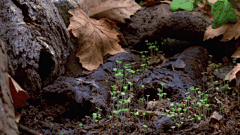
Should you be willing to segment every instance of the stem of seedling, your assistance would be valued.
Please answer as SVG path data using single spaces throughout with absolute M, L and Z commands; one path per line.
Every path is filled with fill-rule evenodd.
M 174 133 L 175 126 L 170 127 L 174 130 L 173 131 Z
M 216 102 L 219 104 L 219 112 L 221 115 L 221 101 Z
M 161 84 L 162 86 L 162 91 L 164 86 L 166 84 L 162 82 Z

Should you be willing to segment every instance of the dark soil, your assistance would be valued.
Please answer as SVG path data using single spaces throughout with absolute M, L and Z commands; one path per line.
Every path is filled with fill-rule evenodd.
M 198 91 L 199 100 L 194 98 L 197 96 L 188 96 L 192 94 L 186 94 L 186 97 L 189 97 L 190 104 L 194 103 L 199 105 L 187 105 L 186 102 L 179 92 L 168 93 L 167 87 L 163 87 L 163 92 L 167 92 L 167 96 L 162 97 L 159 109 L 159 99 L 155 91 L 147 88 L 141 92 L 130 92 L 127 94 L 140 93 L 139 100 L 132 99 L 129 104 L 125 104 L 125 108 L 130 110 L 126 112 L 122 111 L 117 116 L 117 101 L 113 102 L 110 96 L 106 102 L 111 112 L 103 111 L 99 107 L 93 111 L 86 106 L 80 109 L 76 103 L 67 101 L 63 96 L 55 97 L 51 95 L 43 97 L 42 101 L 35 104 L 31 104 L 21 110 L 21 119 L 19 124 L 19 128 L 21 135 L 38 134 L 44 134 L 48 135 L 52 134 L 67 135 L 84 134 L 88 135 L 95 134 L 129 134 L 133 135 L 144 134 L 155 135 L 164 134 L 168 135 L 173 134 L 191 135 L 196 134 L 212 135 L 223 134 L 232 134 L 236 135 L 240 133 L 240 126 L 239 99 L 234 82 L 229 83 L 221 81 L 217 76 L 216 69 L 226 68 L 226 65 L 220 65 L 220 67 L 209 70 L 202 77 L 202 81 L 199 86 L 195 86 L 195 91 Z M 148 77 L 147 73 L 142 78 L 142 80 L 147 79 Z M 153 65 L 152 69 L 156 69 L 159 64 Z M 188 108 L 188 112 L 184 113 L 183 109 Z M 132 91 L 138 91 L 140 90 L 136 87 Z M 205 107 L 200 106 L 205 102 Z M 91 106 L 93 104 L 90 103 L 85 105 Z M 98 118 L 93 118 L 95 113 Z M 166 98 L 171 98 L 171 102 Z M 208 68 L 214 66 L 208 66 Z M 162 72 L 168 72 L 163 70 Z M 138 85 L 136 82 L 134 85 Z M 205 108 L 208 106 L 209 109 Z M 182 108 L 182 110 L 177 109 Z

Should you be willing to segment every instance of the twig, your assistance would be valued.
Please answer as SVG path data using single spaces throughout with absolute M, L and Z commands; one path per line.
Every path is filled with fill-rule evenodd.
M 44 135 L 32 129 L 30 129 L 27 127 L 21 124 L 18 124 L 18 127 L 23 130 L 27 132 L 28 133 L 32 134 L 33 135 Z

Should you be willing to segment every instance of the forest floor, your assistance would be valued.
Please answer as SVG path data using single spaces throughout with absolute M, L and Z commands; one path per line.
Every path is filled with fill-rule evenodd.
M 148 96 L 137 101 L 131 100 L 131 96 L 130 92 L 123 93 L 124 91 L 119 91 L 120 84 L 113 85 L 113 91 L 111 91 L 111 98 L 107 101 L 112 113 L 111 115 L 102 113 L 99 107 L 97 112 L 94 112 L 83 118 L 73 117 L 68 117 L 72 114 L 67 114 L 66 117 L 51 117 L 59 114 L 63 108 L 59 107 L 56 103 L 49 106 L 49 110 L 44 110 L 43 104 L 50 101 L 43 99 L 40 103 L 29 105 L 21 110 L 21 119 L 19 124 L 19 128 L 21 135 L 38 134 L 44 134 L 48 135 L 52 134 L 67 135 L 80 134 L 95 135 L 107 135 L 114 134 L 119 135 L 124 134 L 137 135 L 141 134 L 158 135 L 169 135 L 178 134 L 191 135 L 195 134 L 204 135 L 219 135 L 228 134 L 235 135 L 240 134 L 240 100 L 238 88 L 234 83 L 229 84 L 216 76 L 220 70 L 226 66 L 209 61 L 207 72 L 203 72 L 203 81 L 202 86 L 197 87 L 192 86 L 190 89 L 194 94 L 186 93 L 186 100 L 182 100 L 171 102 L 171 98 L 165 98 L 166 93 L 164 93 L 163 86 L 166 84 L 161 82 L 162 88 L 159 88 L 158 99 L 148 100 Z M 121 98 L 118 103 L 112 102 L 115 98 Z M 126 93 L 130 97 L 124 98 Z

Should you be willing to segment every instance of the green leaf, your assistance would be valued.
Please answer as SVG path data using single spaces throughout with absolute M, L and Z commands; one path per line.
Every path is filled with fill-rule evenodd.
M 212 27 L 214 29 L 216 29 L 229 22 L 236 22 L 237 20 L 237 16 L 235 12 L 232 8 L 232 7 L 231 3 L 226 0 L 224 1 L 220 0 L 216 2 L 215 2 L 212 7 L 212 13 L 214 16 L 214 21 Z
M 142 6 L 143 6 L 147 3 L 146 2 L 140 1 L 139 5 Z
M 170 10 L 173 12 L 177 11 L 177 10 L 181 9 L 191 12 L 193 10 L 194 6 L 193 3 L 194 5 L 194 1 L 186 0 L 173 0 L 170 6 Z
M 104 56 L 108 55 L 110 53 L 105 53 Z

